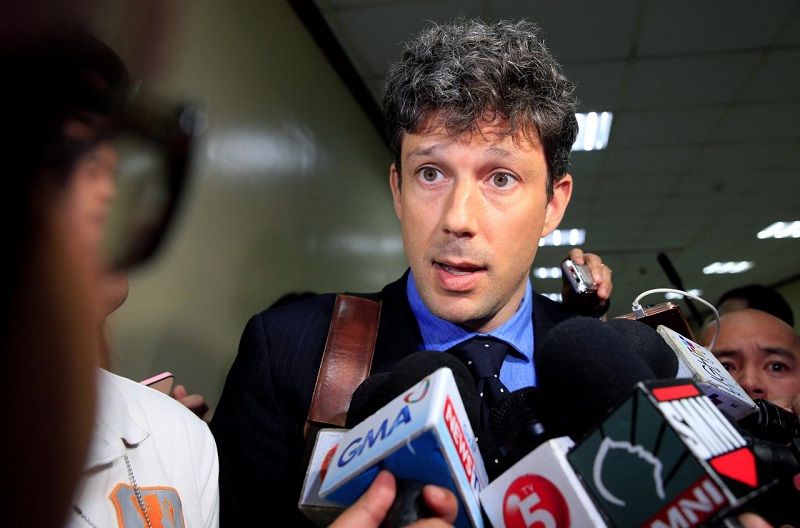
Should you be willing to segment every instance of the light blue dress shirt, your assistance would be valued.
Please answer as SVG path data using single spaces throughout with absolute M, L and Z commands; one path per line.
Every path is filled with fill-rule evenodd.
M 488 334 L 511 345 L 513 352 L 507 355 L 500 372 L 500 379 L 511 392 L 519 389 L 536 385 L 536 374 L 533 360 L 534 338 L 532 315 L 532 286 L 528 279 L 525 293 L 519 308 L 510 319 Z M 423 341 L 421 350 L 445 351 L 459 343 L 477 335 L 487 335 L 472 331 L 435 316 L 425 305 L 418 293 L 413 273 L 409 273 L 407 285 L 407 294 L 410 305 L 419 325 Z

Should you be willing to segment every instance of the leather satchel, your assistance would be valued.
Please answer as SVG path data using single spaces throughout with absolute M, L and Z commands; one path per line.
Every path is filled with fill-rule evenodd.
M 317 431 L 326 427 L 344 427 L 345 421 L 351 398 L 355 390 L 366 378 L 370 372 L 380 316 L 381 300 L 353 294 L 339 293 L 336 298 L 328 335 L 304 432 L 306 439 L 315 440 Z

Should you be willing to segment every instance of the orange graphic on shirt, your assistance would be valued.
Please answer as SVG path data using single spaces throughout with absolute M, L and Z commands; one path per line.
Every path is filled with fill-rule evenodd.
M 139 489 L 152 528 L 183 528 L 185 525 L 180 497 L 176 489 L 169 487 L 143 487 Z M 140 507 L 134 489 L 128 484 L 120 483 L 113 490 L 110 497 L 115 507 L 120 528 L 141 528 L 147 526 L 147 520 L 144 513 Z

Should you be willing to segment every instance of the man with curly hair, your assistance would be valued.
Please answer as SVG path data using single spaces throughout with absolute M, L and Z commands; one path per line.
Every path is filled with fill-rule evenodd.
M 525 20 L 490 22 L 460 19 L 447 24 L 432 24 L 406 44 L 402 58 L 391 67 L 383 93 L 385 125 L 394 160 L 389 172 L 389 182 L 410 269 L 376 295 L 382 304 L 370 373 L 387 373 L 401 359 L 419 350 L 445 351 L 475 336 L 490 336 L 510 347 L 499 376 L 508 391 L 536 385 L 535 350 L 551 327 L 576 313 L 531 290 L 530 273 L 540 240 L 559 225 L 572 195 L 573 179 L 567 172 L 568 158 L 578 130 L 574 87 L 544 44 L 538 26 Z M 238 526 L 267 512 L 293 526 L 310 525 L 296 506 L 304 475 L 304 429 L 334 307 L 335 293 L 326 293 L 261 312 L 249 319 L 211 424 L 218 444 L 221 467 L 221 524 Z M 602 303 L 610 296 L 610 273 L 597 255 L 585 254 L 584 259 L 603 288 Z

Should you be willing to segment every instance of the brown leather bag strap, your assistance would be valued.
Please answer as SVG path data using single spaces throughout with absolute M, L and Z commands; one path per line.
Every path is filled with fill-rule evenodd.
M 339 293 L 336 299 L 325 348 L 305 428 L 304 434 L 308 439 L 310 430 L 325 427 L 343 427 L 353 392 L 369 374 L 371 366 L 380 315 L 380 301 L 354 295 Z

